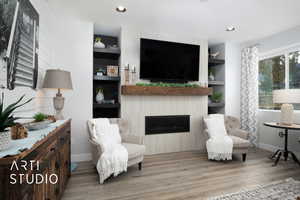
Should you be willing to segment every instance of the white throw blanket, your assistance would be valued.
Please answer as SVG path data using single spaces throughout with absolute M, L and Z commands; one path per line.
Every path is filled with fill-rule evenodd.
M 100 183 L 101 185 L 108 178 L 112 175 L 116 176 L 121 173 L 127 171 L 128 153 L 125 147 L 121 143 L 121 139 L 118 125 L 114 124 L 110 124 L 108 119 L 104 118 L 95 119 L 91 120 L 93 130 L 92 130 L 96 140 L 100 145 L 103 152 L 102 153 L 97 163 L 97 170 L 99 175 Z
M 209 136 L 209 140 L 207 140 L 206 145 L 208 154 L 208 158 L 211 160 L 232 160 L 233 141 L 232 140 L 227 134 L 224 123 L 224 115 L 218 114 L 213 114 L 215 115 L 210 115 L 206 118 L 204 120 L 206 124 L 208 131 Z

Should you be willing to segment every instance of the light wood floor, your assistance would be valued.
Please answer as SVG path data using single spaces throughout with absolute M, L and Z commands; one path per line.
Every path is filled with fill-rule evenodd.
M 98 176 L 94 167 L 88 162 L 80 163 L 78 169 L 73 173 L 63 197 L 63 200 L 109 200 L 107 199 L 119 200 L 181 200 L 204 199 L 213 196 L 240 191 L 241 189 L 250 188 L 260 184 L 265 184 L 290 177 L 300 180 L 300 167 L 292 161 L 280 161 L 276 167 L 272 167 L 273 162 L 268 157 L 271 153 L 261 150 L 253 151 L 249 154 L 245 163 L 241 162 L 241 159 L 237 155 L 232 162 L 216 162 L 208 161 L 206 154 L 198 152 L 184 152 L 146 156 L 142 171 L 138 171 L 137 166 L 130 167 L 127 172 L 117 177 L 109 179 L 104 185 L 98 185 Z

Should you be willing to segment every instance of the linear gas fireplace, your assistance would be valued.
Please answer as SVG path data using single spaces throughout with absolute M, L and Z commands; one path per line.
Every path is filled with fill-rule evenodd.
M 155 134 L 176 133 L 181 132 L 189 132 L 190 130 L 190 115 L 172 115 L 170 116 L 146 116 L 145 119 L 145 133 L 146 135 Z

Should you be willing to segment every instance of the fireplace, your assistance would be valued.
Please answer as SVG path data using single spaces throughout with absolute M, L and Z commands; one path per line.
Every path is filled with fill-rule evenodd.
M 145 133 L 146 135 L 157 134 L 176 133 L 181 132 L 189 132 L 190 130 L 190 115 L 172 115 L 170 116 L 146 116 L 145 119 Z

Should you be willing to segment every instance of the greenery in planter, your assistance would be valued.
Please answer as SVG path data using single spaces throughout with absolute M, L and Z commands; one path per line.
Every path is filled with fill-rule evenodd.
M 46 120 L 48 117 L 48 115 L 41 113 L 36 113 L 33 117 L 35 121 L 36 122 L 40 122 Z
M 223 93 L 221 92 L 215 92 L 210 96 L 212 97 L 210 97 L 212 101 L 217 103 L 221 102 L 223 97 Z
M 14 117 L 13 112 L 18 108 L 28 103 L 32 100 L 32 98 L 28 100 L 23 103 L 21 103 L 25 96 L 24 94 L 19 100 L 16 101 L 16 102 L 9 105 L 5 108 L 4 107 L 4 93 L 2 93 L 0 100 L 0 132 L 3 132 L 7 130 L 7 128 L 14 126 L 16 124 L 16 120 L 21 119 L 17 117 Z
M 166 87 L 179 87 L 194 88 L 200 87 L 201 86 L 197 84 L 183 83 L 185 84 L 177 83 L 164 83 L 160 82 L 158 83 L 138 83 L 135 85 L 140 86 L 151 86 Z

